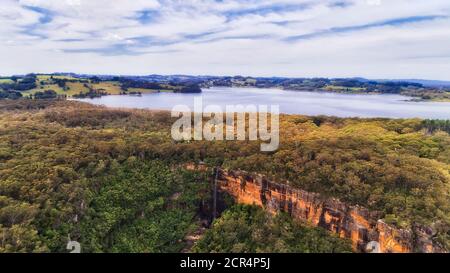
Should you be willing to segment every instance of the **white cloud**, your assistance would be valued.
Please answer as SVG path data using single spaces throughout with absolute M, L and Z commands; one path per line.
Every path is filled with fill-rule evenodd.
M 450 80 L 450 2 L 446 0 L 393 0 L 389 1 L 355 0 L 342 1 L 324 0 L 232 0 L 228 1 L 198 0 L 114 0 L 3 0 L 0 9 L 0 50 L 9 54 L 2 54 L 0 74 L 66 71 L 89 73 L 129 74 L 174 73 L 196 74 L 284 76 L 325 76 L 334 77 L 361 76 L 373 78 L 426 78 Z

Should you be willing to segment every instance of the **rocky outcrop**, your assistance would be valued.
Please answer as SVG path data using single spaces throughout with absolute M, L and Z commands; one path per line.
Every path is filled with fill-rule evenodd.
M 273 182 L 260 175 L 253 175 L 240 171 L 230 171 L 218 169 L 218 188 L 232 195 L 238 203 L 259 205 L 272 213 L 283 211 L 295 218 L 309 223 L 314 226 L 320 226 L 344 238 L 348 238 L 352 241 L 355 251 L 364 252 L 400 253 L 417 252 L 444 252 L 444 249 L 440 247 L 431 240 L 431 232 L 421 228 L 415 228 L 414 231 L 395 228 L 380 220 L 381 215 L 376 212 L 371 212 L 363 207 L 348 205 L 336 199 L 322 197 L 318 194 L 292 188 L 288 185 Z

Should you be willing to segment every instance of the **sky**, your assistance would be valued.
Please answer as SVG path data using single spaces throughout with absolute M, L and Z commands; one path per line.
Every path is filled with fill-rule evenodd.
M 270 76 L 299 77 L 363 77 L 375 79 L 419 79 L 450 80 L 450 0 L 214 0 L 0 0 L 0 75 L 35 73 L 70 72 L 93 74 L 134 75 L 164 74 Z

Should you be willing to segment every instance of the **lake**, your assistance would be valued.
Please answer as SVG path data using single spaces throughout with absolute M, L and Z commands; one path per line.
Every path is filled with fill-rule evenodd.
M 276 89 L 242 88 L 215 87 L 206 89 L 200 94 L 161 93 L 147 94 L 139 96 L 113 95 L 90 99 L 77 99 L 77 100 L 110 107 L 171 110 L 174 105 L 186 105 L 193 109 L 194 97 L 203 97 L 203 106 L 212 105 L 220 105 L 225 112 L 225 105 L 279 105 L 281 113 L 290 114 L 317 115 L 325 115 L 343 117 L 376 117 L 399 118 L 415 118 L 450 119 L 450 102 L 412 102 L 410 97 L 386 94 L 378 95 L 346 94 L 322 92 L 306 92 L 288 91 Z

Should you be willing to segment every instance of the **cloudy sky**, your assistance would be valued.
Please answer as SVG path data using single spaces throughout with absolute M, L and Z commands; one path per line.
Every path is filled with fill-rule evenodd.
M 32 72 L 72 72 L 98 74 L 154 74 L 229 75 L 311 77 L 320 76 L 328 77 L 415 78 L 450 80 L 450 0 L 221 0 L 0 0 L 0 75 L 20 74 Z

